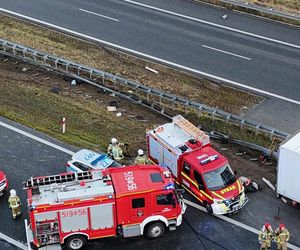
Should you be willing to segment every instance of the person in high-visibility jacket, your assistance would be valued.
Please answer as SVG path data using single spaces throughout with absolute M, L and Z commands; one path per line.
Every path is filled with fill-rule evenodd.
M 16 219 L 18 215 L 19 217 L 21 214 L 21 204 L 20 199 L 17 195 L 15 190 L 13 189 L 11 190 L 10 191 L 10 195 L 8 200 L 9 208 L 11 209 L 13 218 Z
M 117 139 L 116 138 L 112 138 L 111 141 L 111 143 L 109 144 L 107 152 L 109 156 L 113 159 L 117 161 L 122 160 L 124 158 L 123 151 L 120 146 L 124 146 L 124 144 L 123 143 L 119 143 Z
M 149 162 L 147 156 L 144 155 L 144 151 L 141 149 L 138 150 L 138 155 L 135 159 L 134 164 L 137 165 L 147 165 Z
M 258 240 L 261 245 L 261 248 L 259 249 L 269 249 L 271 248 L 271 244 L 273 237 L 273 231 L 271 225 L 269 223 L 265 223 L 261 230 L 260 231 L 258 236 Z
M 275 231 L 275 241 L 277 245 L 277 249 L 280 250 L 287 250 L 287 243 L 289 240 L 290 236 L 289 232 L 286 228 L 284 224 L 280 224 L 278 228 Z

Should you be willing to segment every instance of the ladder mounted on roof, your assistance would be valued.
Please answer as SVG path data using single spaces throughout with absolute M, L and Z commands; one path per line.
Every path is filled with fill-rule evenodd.
M 24 183 L 24 189 L 37 187 L 46 185 L 50 185 L 56 183 L 58 184 L 70 182 L 77 180 L 79 181 L 86 180 L 90 180 L 94 177 L 91 171 L 84 171 L 86 172 L 67 173 L 58 175 L 54 175 L 41 177 L 36 177 L 34 178 L 32 177 Z
M 177 115 L 172 118 L 173 123 L 190 135 L 196 140 L 201 142 L 202 146 L 209 144 L 210 142 L 209 136 L 207 135 L 202 131 L 186 119 L 182 116 L 181 115 Z

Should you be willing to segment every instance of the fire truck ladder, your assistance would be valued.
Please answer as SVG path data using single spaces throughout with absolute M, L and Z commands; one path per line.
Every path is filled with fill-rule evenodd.
M 31 188 L 46 185 L 50 185 L 54 183 L 60 184 L 63 183 L 71 182 L 77 180 L 79 181 L 84 180 L 91 180 L 93 177 L 92 172 L 88 171 L 83 172 L 69 173 L 68 173 L 60 175 L 55 175 L 42 177 L 38 177 L 34 178 L 32 177 L 24 183 L 24 189 Z
M 209 144 L 210 143 L 209 136 L 207 135 L 202 131 L 186 119 L 182 116 L 180 115 L 176 115 L 178 116 L 173 117 L 173 123 L 175 124 L 186 132 L 193 137 L 195 138 L 193 139 L 200 141 L 202 144 L 203 145 Z

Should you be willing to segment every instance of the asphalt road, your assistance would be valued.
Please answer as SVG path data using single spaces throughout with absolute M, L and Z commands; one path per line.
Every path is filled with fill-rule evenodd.
M 200 72 L 220 78 L 230 80 L 233 85 L 240 83 L 239 87 L 256 91 L 270 97 L 272 103 L 279 107 L 276 112 L 285 113 L 287 107 L 290 112 L 284 120 L 276 114 L 271 114 L 272 106 L 265 105 L 257 112 L 250 113 L 247 117 L 287 131 L 294 131 L 300 127 L 299 119 L 300 89 L 300 28 L 290 26 L 260 18 L 210 6 L 181 0 L 139 0 L 135 1 L 127 0 L 104 0 L 100 1 L 92 0 L 83 1 L 77 0 L 55 0 L 51 1 L 43 0 L 24 0 L 20 1 L 0 0 L 0 8 L 15 12 L 61 28 L 76 32 L 123 48 L 137 54 L 163 60 L 178 67 L 184 67 L 196 73 Z M 227 19 L 220 18 L 224 14 L 228 15 Z M 283 98 L 284 104 L 280 104 Z
M 189 206 L 184 216 L 184 222 L 176 231 L 168 232 L 162 239 L 153 241 L 140 237 L 127 239 L 119 238 L 113 238 L 90 242 L 86 250 L 92 250 L 102 248 L 108 249 L 154 249 L 257 249 L 257 234 L 247 230 L 245 225 L 249 226 L 252 230 L 259 229 L 266 220 L 270 222 L 274 227 L 280 222 L 285 222 L 288 226 L 291 233 L 291 243 L 300 247 L 300 219 L 299 217 L 300 209 L 294 208 L 284 204 L 274 196 L 268 188 L 265 188 L 260 192 L 249 194 L 250 201 L 242 212 L 236 214 L 228 218 L 234 220 L 234 223 L 230 223 L 223 218 L 216 218 L 196 208 Z M 1 168 L 7 175 L 11 187 L 16 189 L 23 203 L 22 210 L 22 216 L 16 220 L 12 219 L 10 211 L 7 206 L 7 197 L 0 197 L 0 207 L 1 215 L 0 232 L 3 233 L 16 240 L 24 242 L 26 241 L 24 229 L 24 219 L 27 218 L 26 198 L 26 194 L 22 189 L 22 183 L 32 176 L 36 176 L 56 174 L 65 170 L 65 162 L 70 158 L 69 154 L 23 135 L 15 132 L 0 125 L 0 154 Z M 50 142 L 69 150 L 76 151 L 76 149 L 30 129 L 2 118 L 0 118 L 0 122 L 3 121 Z M 0 250 L 3 245 L 8 245 L 7 249 L 14 249 L 14 247 L 0 240 Z M 193 198 L 186 194 L 185 198 L 195 203 L 198 203 Z M 280 220 L 276 220 L 275 216 L 278 216 L 278 207 L 280 208 L 279 213 Z M 237 221 L 244 224 L 241 226 L 237 225 Z

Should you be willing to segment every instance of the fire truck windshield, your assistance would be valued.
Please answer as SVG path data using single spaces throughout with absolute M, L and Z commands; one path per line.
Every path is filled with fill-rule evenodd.
M 228 164 L 227 164 L 222 167 L 206 173 L 204 173 L 204 178 L 208 189 L 213 190 L 217 190 L 225 187 L 231 184 L 236 181 L 236 178 L 231 168 Z

